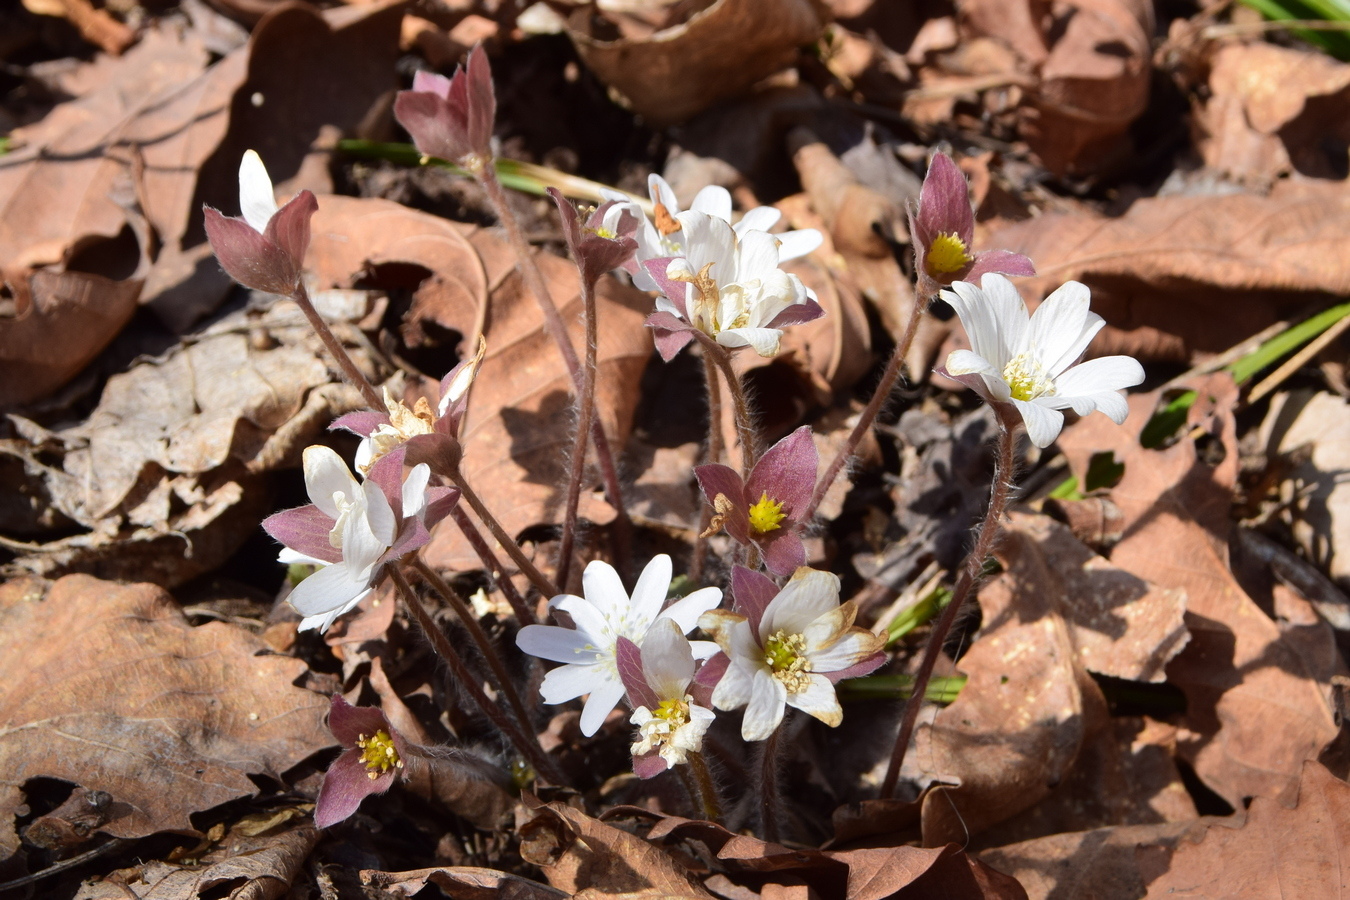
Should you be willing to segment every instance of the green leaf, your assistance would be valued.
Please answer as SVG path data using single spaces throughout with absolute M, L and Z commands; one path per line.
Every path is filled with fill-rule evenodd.
M 910 698 L 913 694 L 914 676 L 907 674 L 866 676 L 841 682 L 837 688 L 843 700 L 889 699 L 894 700 Z M 926 701 L 947 705 L 956 700 L 967 679 L 965 675 L 951 676 L 935 676 L 931 678 L 925 692 Z

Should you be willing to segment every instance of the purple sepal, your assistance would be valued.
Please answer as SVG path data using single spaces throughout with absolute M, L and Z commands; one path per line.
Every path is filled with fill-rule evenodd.
M 783 310 L 770 321 L 765 327 L 773 329 L 782 329 L 792 325 L 807 323 L 823 316 L 825 312 L 815 299 L 808 299 L 806 302 L 792 305 Z
M 402 505 L 403 467 L 407 451 L 406 444 L 395 448 L 379 458 L 369 469 L 366 475 L 366 480 L 375 483 L 387 499 L 393 511 L 395 522 L 401 522 L 404 518 Z
M 721 464 L 706 464 L 695 467 L 695 474 L 702 490 L 710 505 L 714 505 L 718 495 L 725 496 L 732 505 L 731 509 L 717 512 L 723 517 L 723 527 L 732 538 L 743 545 L 750 541 L 750 529 L 748 515 L 748 497 L 740 475 L 729 467 Z
M 984 274 L 995 273 L 1016 276 L 1035 276 L 1035 267 L 1031 260 L 1024 255 L 1005 250 L 991 250 L 975 254 L 975 261 L 961 280 L 970 281 L 978 284 Z
M 614 238 L 605 238 L 593 230 L 602 222 L 605 214 L 616 201 L 608 201 L 592 212 L 584 226 L 579 220 L 576 208 L 555 187 L 548 187 L 547 192 L 559 210 L 565 240 L 586 284 L 592 285 L 606 272 L 619 267 L 632 258 L 638 244 L 632 237 L 623 235 L 624 230 L 630 233 L 636 230 L 636 220 L 626 211 L 621 217 L 619 234 Z
M 415 76 L 412 90 L 399 92 L 395 102 L 395 116 L 412 137 L 418 149 L 425 154 L 455 161 L 476 155 L 484 164 L 492 160 L 491 139 L 495 114 L 495 97 L 488 60 L 480 45 L 471 51 L 466 69 L 457 69 L 452 78 L 420 72 Z
M 694 338 L 692 327 L 669 312 L 659 311 L 649 316 L 645 324 L 652 329 L 655 346 L 664 361 L 668 362 Z
M 917 232 L 914 236 L 926 249 L 937 235 L 943 233 L 956 234 L 968 247 L 973 238 L 974 218 L 966 179 L 954 161 L 947 154 L 939 153 L 933 157 L 921 188 L 918 213 L 912 220 Z
M 645 780 L 652 778 L 668 770 L 667 762 L 654 751 L 643 755 L 633 757 L 633 766 L 634 772 L 640 779 Z
M 755 503 L 764 492 L 783 505 L 789 523 L 798 523 L 808 507 L 814 490 L 819 460 L 810 426 L 802 426 L 769 448 L 752 469 L 745 491 L 747 502 Z
M 742 566 L 733 567 L 731 579 L 731 590 L 733 598 L 733 611 L 747 618 L 753 635 L 758 640 L 761 620 L 766 609 L 779 592 L 779 587 L 772 579 L 761 573 Z
M 389 424 L 390 420 L 388 414 L 371 410 L 363 410 L 345 414 L 334 420 L 329 426 L 329 430 L 345 430 L 366 439 L 380 426 Z
M 616 663 L 619 674 L 633 708 L 645 707 L 650 711 L 655 711 L 660 704 L 660 700 L 650 686 L 646 678 L 642 662 L 640 649 L 636 643 L 621 635 L 616 641 Z
M 785 529 L 780 536 L 769 542 L 765 542 L 762 548 L 764 565 L 773 574 L 781 577 L 791 575 L 798 568 L 806 564 L 806 548 L 799 535 L 793 530 Z
M 392 769 L 372 779 L 361 758 L 362 754 L 356 743 L 363 736 L 371 736 L 383 730 L 390 736 L 401 760 L 407 756 L 407 745 L 380 710 L 372 707 L 352 707 L 341 695 L 335 694 L 332 699 L 329 717 L 329 728 L 344 750 L 326 772 L 319 793 L 314 813 L 316 826 L 326 828 L 344 820 L 355 812 L 365 797 L 386 791 L 394 782 L 397 770 Z
M 252 289 L 289 296 L 299 284 L 304 258 L 310 239 L 310 218 L 317 209 L 317 201 L 310 191 L 302 191 L 271 217 L 264 232 L 260 233 L 241 217 L 227 217 L 211 207 L 204 207 L 204 225 L 211 247 L 222 267 L 236 281 Z
M 877 651 L 851 666 L 841 670 L 821 673 L 832 683 L 836 684 L 843 680 L 864 676 L 874 671 L 885 663 L 887 658 L 884 651 Z
M 730 660 L 724 653 L 720 651 L 702 664 L 688 688 L 688 692 L 695 704 L 712 710 L 712 693 L 728 669 Z
M 312 504 L 279 512 L 265 519 L 262 526 L 269 535 L 285 546 L 301 554 L 330 563 L 337 563 L 342 561 L 341 551 L 331 545 L 330 537 L 335 521 Z
M 427 527 L 419 516 L 407 519 L 403 519 L 393 545 L 386 552 L 382 557 L 382 561 L 389 561 L 398 559 L 430 542 L 431 537 Z
M 460 493 L 457 488 L 447 487 L 430 487 L 427 491 L 424 512 L 422 517 L 427 529 L 432 529 L 449 514 L 460 499 Z
M 692 327 L 687 324 L 688 317 L 687 298 L 691 285 L 687 282 L 670 279 L 667 275 L 668 265 L 674 261 L 674 257 L 647 259 L 644 264 L 649 274 L 657 284 L 662 293 L 673 303 L 679 312 L 679 318 L 685 321 L 685 327 Z

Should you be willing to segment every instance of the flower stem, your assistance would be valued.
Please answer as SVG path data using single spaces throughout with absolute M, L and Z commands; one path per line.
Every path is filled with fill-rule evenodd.
M 505 699 L 523 728 L 530 728 L 530 720 L 517 691 L 495 647 L 479 623 L 471 608 L 459 595 L 445 579 L 423 560 L 414 555 L 412 565 L 442 598 L 448 602 L 462 622 L 490 669 L 490 678 L 494 687 Z
M 917 290 L 910 316 L 900 340 L 896 345 L 875 391 L 844 444 L 839 450 L 816 485 L 808 507 L 802 519 L 809 522 L 819 505 L 845 465 L 851 460 L 864 436 L 870 429 L 888 400 L 902 370 L 904 362 L 915 336 L 926 302 Z
M 781 813 L 781 796 L 779 791 L 778 770 L 778 754 L 781 736 L 789 713 L 785 711 L 783 720 L 779 725 L 762 744 L 760 764 L 761 772 L 761 826 L 762 838 L 769 842 L 778 842 L 780 833 L 779 824 Z
M 494 578 L 521 625 L 535 624 L 537 620 L 533 611 L 524 601 L 499 559 L 489 546 L 468 515 L 459 505 L 455 504 L 452 508 L 450 515 L 468 542 L 476 552 L 490 576 Z
M 367 403 L 375 410 L 383 410 L 385 406 L 382 398 L 371 383 L 356 365 L 328 325 L 319 314 L 311 301 L 303 284 L 299 284 L 290 298 L 301 309 L 314 331 L 339 367 L 348 381 L 359 390 Z
M 533 294 L 545 320 L 545 327 L 556 343 L 578 395 L 582 392 L 584 375 L 575 350 L 568 336 L 566 328 L 530 246 L 522 232 L 492 165 L 487 165 L 475 174 L 486 193 L 517 257 L 518 267 L 528 289 Z M 625 504 L 612 449 L 598 417 L 591 421 L 591 436 L 608 501 L 616 511 L 615 530 L 615 553 L 621 569 L 626 569 L 631 541 L 631 524 Z
M 597 330 L 594 281 L 588 280 L 578 259 L 578 268 L 581 275 L 581 285 L 585 331 L 585 363 L 582 369 L 583 380 L 580 393 L 578 418 L 568 480 L 557 571 L 557 582 L 565 591 L 570 571 L 577 526 L 577 515 L 581 485 L 585 470 L 587 439 L 594 416 L 595 383 L 597 346 Z
M 389 566 L 388 570 L 420 629 L 431 642 L 438 655 L 447 663 L 453 676 L 465 690 L 478 708 L 483 712 L 531 765 L 539 777 L 557 784 L 563 783 L 553 762 L 536 742 L 528 740 L 513 720 L 489 700 L 448 639 L 426 610 L 398 566 Z
M 705 462 L 711 464 L 720 463 L 723 453 L 721 424 L 722 420 L 722 402 L 716 366 L 709 353 L 704 352 L 703 357 L 708 404 L 708 441 Z M 701 583 L 707 548 L 707 539 L 704 535 L 711 523 L 712 509 L 710 504 L 704 503 L 701 508 L 699 525 L 689 575 L 695 584 Z
M 481 522 L 486 525 L 494 537 L 529 580 L 545 597 L 552 597 L 558 593 L 557 589 L 533 564 L 525 555 L 517 542 L 510 537 L 468 484 L 460 470 L 456 469 L 448 473 L 463 498 L 470 505 Z
M 891 798 L 894 794 L 902 763 L 914 731 L 921 706 L 938 657 L 965 601 L 983 570 L 985 561 L 992 551 L 1002 527 L 1002 520 L 1011 495 L 1016 430 L 1015 414 L 1009 416 L 995 406 L 1000 430 L 990 503 L 975 544 L 958 579 L 952 598 L 934 626 L 914 680 L 911 698 L 907 703 L 880 794 L 883 799 Z
M 732 400 L 738 436 L 742 449 L 742 475 L 747 479 L 758 458 L 758 437 L 753 414 L 741 380 L 734 370 L 729 352 L 703 333 L 695 331 L 695 335 L 699 339 L 704 351 L 721 371 L 728 387 Z
M 700 752 L 690 752 L 687 756 L 690 771 L 695 788 L 697 803 L 704 818 L 715 823 L 721 823 L 721 806 L 718 792 L 706 760 Z

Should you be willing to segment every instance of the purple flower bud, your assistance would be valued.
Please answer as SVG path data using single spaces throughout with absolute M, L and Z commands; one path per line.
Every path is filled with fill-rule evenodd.
M 615 228 L 606 223 L 607 213 L 617 205 L 617 201 L 609 201 L 593 211 L 584 224 L 580 222 L 577 211 L 556 188 L 550 187 L 547 191 L 557 206 L 561 217 L 564 236 L 572 256 L 587 284 L 594 284 L 603 273 L 622 266 L 632 258 L 638 243 L 632 236 L 636 231 L 639 222 L 631 213 L 621 211 Z
M 496 109 L 496 101 L 489 63 L 480 44 L 470 52 L 466 67 L 457 69 L 451 78 L 424 72 L 416 73 L 412 90 L 399 92 L 395 102 L 395 116 L 412 137 L 417 147 L 423 154 L 459 163 L 472 171 L 489 164 L 493 157 L 491 141 Z
M 288 296 L 299 286 L 305 256 L 311 237 L 310 219 L 317 209 L 317 201 L 311 192 L 303 191 L 278 210 L 273 198 L 271 181 L 257 154 L 250 150 L 244 156 L 240 170 L 240 201 L 243 214 L 239 217 L 227 217 L 214 208 L 204 206 L 205 228 L 210 244 L 221 265 L 234 280 L 250 288 Z

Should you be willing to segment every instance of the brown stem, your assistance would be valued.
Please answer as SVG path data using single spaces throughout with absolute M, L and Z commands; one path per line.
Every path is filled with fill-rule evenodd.
M 888 400 L 896 382 L 902 371 L 904 362 L 915 336 L 925 303 L 917 288 L 910 317 L 900 340 L 896 345 L 875 391 L 844 444 L 839 450 L 816 485 L 803 520 L 809 521 L 843 468 L 854 455 L 864 435 L 868 432 Z
M 465 480 L 461 471 L 456 469 L 449 473 L 451 479 L 460 491 L 462 497 L 471 507 L 480 521 L 487 526 L 494 537 L 529 580 L 544 596 L 551 597 L 560 592 L 532 563 L 525 555 L 517 542 L 509 536 Z
M 781 815 L 781 800 L 778 777 L 778 753 L 781 736 L 789 713 L 785 710 L 784 719 L 763 743 L 760 763 L 761 773 L 761 829 L 763 840 L 770 842 L 778 842 L 780 833 L 779 822 Z
M 517 257 L 518 267 L 527 287 L 534 296 L 545 320 L 545 326 L 557 345 L 578 395 L 582 392 L 584 376 L 578 358 L 558 309 L 552 298 L 531 247 L 522 232 L 492 165 L 486 165 L 476 173 Z M 616 511 L 616 560 L 622 568 L 627 568 L 627 557 L 631 539 L 631 524 L 625 504 L 612 449 L 598 417 L 591 422 L 591 436 L 608 501 Z
M 713 361 L 722 373 L 732 399 L 738 437 L 742 446 L 742 475 L 747 479 L 758 458 L 758 441 L 754 418 L 742 382 L 732 366 L 730 352 L 700 331 L 694 334 L 699 340 L 706 354 L 712 357 Z
M 414 556 L 412 564 L 427 582 L 448 602 L 462 622 L 480 653 L 486 661 L 490 670 L 490 679 L 494 688 L 504 697 L 523 728 L 529 729 L 531 720 L 522 703 L 519 695 L 495 647 L 479 623 L 471 608 L 441 576 L 421 558 Z
M 390 574 L 420 629 L 431 642 L 436 652 L 450 667 L 452 675 L 466 691 L 474 703 L 493 723 L 531 765 L 542 779 L 558 784 L 562 782 L 555 765 L 538 744 L 527 739 L 513 720 L 489 700 L 448 639 L 425 609 L 401 570 L 397 565 L 387 567 Z
M 300 284 L 290 296 L 304 314 L 311 326 L 343 373 L 347 380 L 360 391 L 368 404 L 377 411 L 386 408 L 382 398 L 371 383 L 355 364 L 341 343 L 314 307 L 303 284 Z
M 705 352 L 703 356 L 705 379 L 708 398 L 708 412 L 709 418 L 707 451 L 705 462 L 711 464 L 720 463 L 723 452 L 721 424 L 722 420 L 722 403 L 716 367 L 709 354 Z M 698 532 L 695 542 L 693 559 L 690 569 L 690 577 L 695 584 L 701 583 L 703 569 L 707 552 L 707 538 L 704 536 L 711 522 L 712 508 L 709 503 L 704 503 L 701 508 Z
M 582 272 L 581 282 L 585 331 L 585 363 L 582 369 L 583 379 L 580 394 L 578 419 L 572 453 L 560 543 L 557 579 L 561 589 L 565 590 L 570 572 L 577 525 L 577 515 L 581 486 L 585 470 L 587 438 L 594 415 L 595 377 L 597 346 L 597 330 L 594 285 Z M 578 269 L 582 268 L 578 260 Z
M 991 500 L 975 544 L 958 579 L 952 598 L 933 628 L 913 684 L 911 698 L 907 703 L 880 794 L 884 800 L 893 796 L 904 757 L 915 728 L 928 684 L 943 646 L 963 604 L 980 575 L 1002 527 L 1002 519 L 1011 494 L 1016 429 L 1014 421 L 997 408 L 999 425 L 998 452 L 991 491 Z
M 702 815 L 707 820 L 716 823 L 721 822 L 721 806 L 718 792 L 706 760 L 700 752 L 692 752 L 687 755 L 690 771 L 695 788 L 695 796 Z
M 451 508 L 451 517 L 483 563 L 485 568 L 501 590 L 521 625 L 535 624 L 537 620 L 532 609 L 526 604 L 502 564 L 464 510 L 457 504 Z

